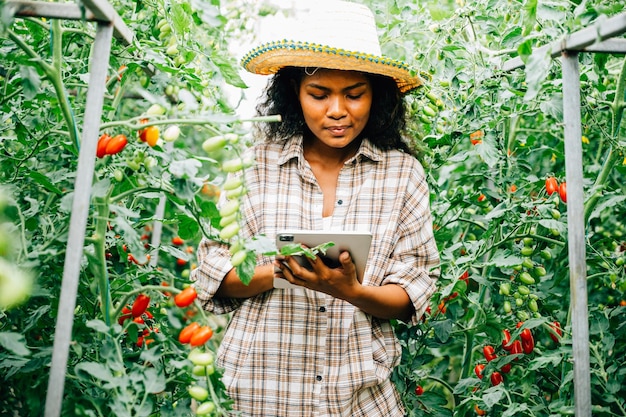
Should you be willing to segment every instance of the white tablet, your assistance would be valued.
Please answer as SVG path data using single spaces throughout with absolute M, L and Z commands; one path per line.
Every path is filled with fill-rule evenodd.
M 357 277 L 362 283 L 371 244 L 372 236 L 370 232 L 347 231 L 321 231 L 299 230 L 283 230 L 276 234 L 276 245 L 279 251 L 283 245 L 297 243 L 309 247 L 313 247 L 330 242 L 335 243 L 326 252 L 326 254 L 320 256 L 326 264 L 332 267 L 339 266 L 338 257 L 341 252 L 345 251 L 349 252 L 355 264 L 357 273 Z M 274 288 L 301 288 L 282 278 L 274 278 Z M 302 258 L 300 264 L 306 267 L 310 266 L 307 260 Z

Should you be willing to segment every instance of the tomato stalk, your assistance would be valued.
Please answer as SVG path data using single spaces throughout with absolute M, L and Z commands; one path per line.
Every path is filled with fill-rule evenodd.
M 107 325 L 111 325 L 111 318 L 116 316 L 111 315 L 112 305 L 106 261 L 106 254 L 105 239 L 109 217 L 109 200 L 110 190 L 105 197 L 94 197 L 94 204 L 97 210 L 96 214 L 94 236 L 91 240 L 94 247 L 94 251 L 90 258 L 89 266 L 98 284 L 101 301 L 101 312 Z
M 52 64 L 46 63 L 39 54 L 28 45 L 14 32 L 7 29 L 9 37 L 20 49 L 33 59 L 33 62 L 37 63 L 53 86 L 58 99 L 62 114 L 67 126 L 70 137 L 77 149 L 79 148 L 78 135 L 78 131 L 71 107 L 68 99 L 62 76 L 62 59 L 63 55 L 62 46 L 62 42 L 63 30 L 59 19 L 54 19 L 50 28 L 52 36 Z
M 619 159 L 620 155 L 615 149 L 613 144 L 618 136 L 623 115 L 626 104 L 624 100 L 624 96 L 626 89 L 626 60 L 625 58 L 617 83 L 615 96 L 613 102 L 610 106 L 612 113 L 612 129 L 611 134 L 612 136 L 607 155 L 601 171 L 598 175 L 592 189 L 594 192 L 585 203 L 584 208 L 584 215 L 585 223 L 587 223 L 592 212 L 598 203 L 601 196 L 601 192 L 611 172 Z
M 101 130 L 103 130 L 115 127 L 123 127 L 132 130 L 141 130 L 148 126 L 168 125 L 172 124 L 183 125 L 200 125 L 204 126 L 215 134 L 221 134 L 221 132 L 211 125 L 213 124 L 218 123 L 249 122 L 280 122 L 281 118 L 280 115 L 274 115 L 258 117 L 254 117 L 246 119 L 236 119 L 238 118 L 227 119 L 222 117 L 218 120 L 211 118 L 168 119 L 150 120 L 145 123 L 140 123 L 141 119 L 146 119 L 145 115 L 122 121 L 113 121 L 101 124 Z

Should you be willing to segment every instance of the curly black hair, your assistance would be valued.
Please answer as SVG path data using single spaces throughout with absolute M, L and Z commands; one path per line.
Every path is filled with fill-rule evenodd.
M 298 67 L 284 67 L 272 76 L 266 87 L 261 102 L 256 106 L 257 116 L 281 115 L 282 123 L 260 123 L 256 126 L 262 136 L 269 141 L 283 141 L 295 135 L 304 135 L 308 130 L 299 101 L 295 86 L 299 86 L 305 75 L 305 69 Z M 373 97 L 369 120 L 361 135 L 383 150 L 396 149 L 417 156 L 417 152 L 403 137 L 406 126 L 406 105 L 402 95 L 395 82 L 392 78 L 375 74 L 364 73 L 369 79 L 372 86 Z

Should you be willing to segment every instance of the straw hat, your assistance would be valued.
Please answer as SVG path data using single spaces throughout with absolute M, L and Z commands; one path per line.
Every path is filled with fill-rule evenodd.
M 374 15 L 366 6 L 352 2 L 331 0 L 317 0 L 308 2 L 314 4 L 309 5 L 290 22 L 280 26 L 280 34 L 273 34 L 275 40 L 263 43 L 249 51 L 242 59 L 242 66 L 250 72 L 264 75 L 276 73 L 280 69 L 287 66 L 352 70 L 392 77 L 396 82 L 401 92 L 406 93 L 420 86 L 423 82 L 422 78 L 406 64 L 401 61 L 382 56 Z

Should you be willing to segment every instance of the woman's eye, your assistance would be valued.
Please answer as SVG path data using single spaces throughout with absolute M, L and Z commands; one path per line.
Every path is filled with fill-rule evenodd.
M 326 97 L 323 95 L 315 95 L 311 94 L 311 97 L 315 100 L 322 100 Z
M 362 98 L 360 97 L 364 94 L 359 94 L 357 95 L 348 95 L 347 97 L 350 99 L 356 100 L 357 99 Z

